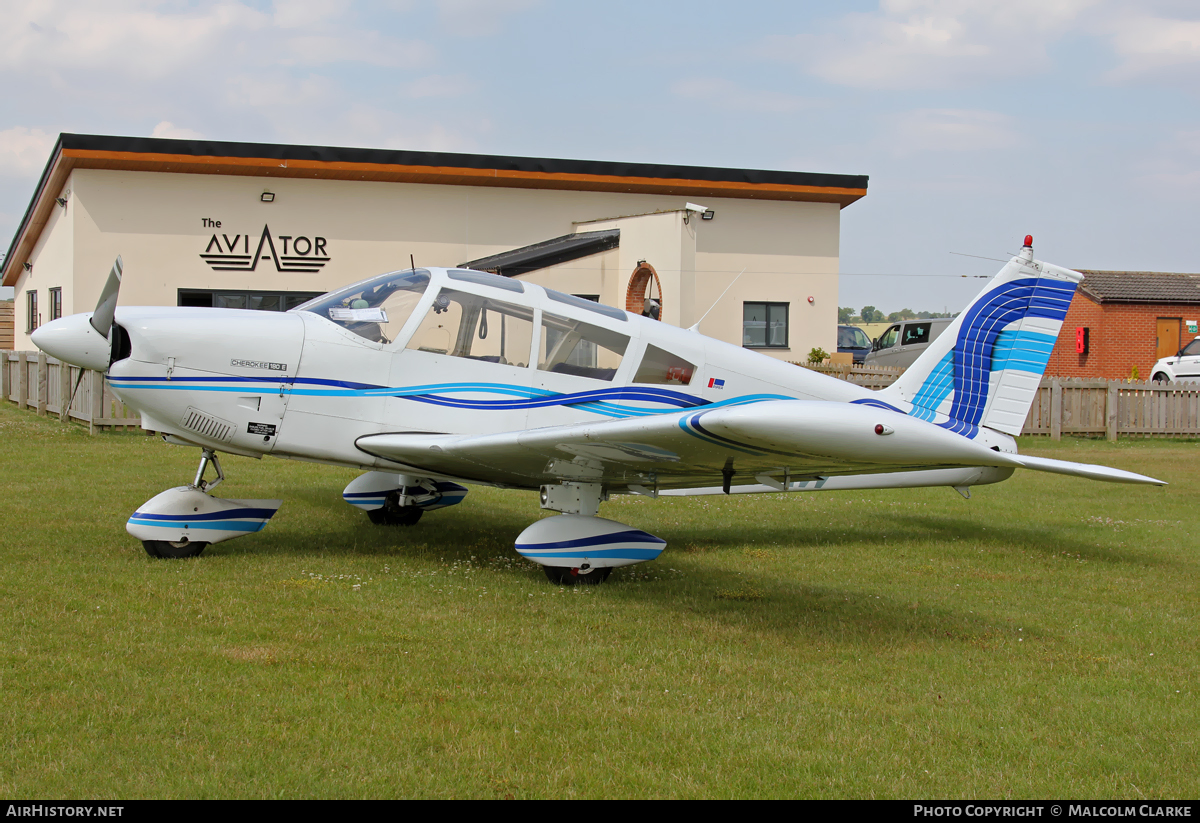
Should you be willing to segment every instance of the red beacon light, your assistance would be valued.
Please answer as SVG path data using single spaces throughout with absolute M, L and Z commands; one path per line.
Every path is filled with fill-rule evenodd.
M 1024 247 L 1032 247 L 1033 239 L 1032 235 L 1026 235 L 1024 241 Z

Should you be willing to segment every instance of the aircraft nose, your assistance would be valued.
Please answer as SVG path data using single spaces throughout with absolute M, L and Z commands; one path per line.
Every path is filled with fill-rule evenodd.
M 103 372 L 108 368 L 110 356 L 110 345 L 108 339 L 96 331 L 89 322 L 92 313 L 83 313 L 57 319 L 41 326 L 31 334 L 31 340 L 39 349 L 60 360 L 74 365 Z

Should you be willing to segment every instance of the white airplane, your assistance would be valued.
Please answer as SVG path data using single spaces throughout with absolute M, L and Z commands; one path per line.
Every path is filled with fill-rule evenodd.
M 414 524 L 424 512 L 460 503 L 470 483 L 540 491 L 542 507 L 562 514 L 533 523 L 516 538 L 516 552 L 537 563 L 558 583 L 601 582 L 614 567 L 655 559 L 666 547 L 662 538 L 597 516 L 599 504 L 613 494 L 658 496 L 948 486 L 968 497 L 971 486 L 1001 482 L 1020 467 L 1115 482 L 1161 484 L 1159 480 L 1111 468 L 1019 455 L 1012 435 L 1019 434 L 1081 274 L 1033 259 L 1032 238 L 893 386 L 873 391 L 648 318 L 525 282 L 474 270 L 430 268 L 385 273 L 322 296 L 286 313 L 166 307 L 116 307 L 121 271 L 119 257 L 94 312 L 57 319 L 34 332 L 35 345 L 63 361 L 105 372 L 114 393 L 168 442 L 199 447 L 203 454 L 193 483 L 160 493 L 134 512 L 126 527 L 154 557 L 198 556 L 208 545 L 263 529 L 282 501 L 221 499 L 209 494 L 223 477 L 216 453 L 279 457 L 363 468 L 342 496 L 381 524 Z M 210 463 L 217 479 L 204 480 Z

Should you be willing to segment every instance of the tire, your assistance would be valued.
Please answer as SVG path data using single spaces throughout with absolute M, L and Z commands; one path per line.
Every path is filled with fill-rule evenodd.
M 408 526 L 415 525 L 420 519 L 423 514 L 423 510 L 417 507 L 393 508 L 385 506 L 379 509 L 369 510 L 367 514 L 372 523 L 377 525 L 396 526 Z
M 158 559 L 178 559 L 196 557 L 200 555 L 210 543 L 185 541 L 180 542 L 164 541 L 142 541 L 144 548 L 150 557 Z
M 566 586 L 581 585 L 598 585 L 607 580 L 612 571 L 612 567 L 606 567 L 594 568 L 587 572 L 582 573 L 577 569 L 568 567 L 542 566 L 548 579 L 553 583 Z
M 1152 381 L 1156 383 L 1165 383 L 1170 382 L 1170 378 L 1166 374 L 1161 372 L 1158 372 L 1153 375 Z

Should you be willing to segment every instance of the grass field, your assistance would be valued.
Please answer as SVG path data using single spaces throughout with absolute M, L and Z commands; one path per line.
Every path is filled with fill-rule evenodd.
M 1200 795 L 1197 499 L 1200 443 L 1178 441 L 1024 441 L 1024 452 L 1121 467 L 1167 479 L 1167 488 L 1132 487 L 1026 472 L 964 500 L 950 489 L 670 499 L 614 498 L 600 513 L 665 537 L 669 548 L 658 561 L 618 571 L 600 588 L 557 589 L 511 549 L 514 536 L 542 513 L 534 495 L 474 489 L 465 502 L 406 529 L 377 528 L 339 498 L 353 471 L 280 461 L 226 458 L 223 497 L 283 497 L 285 504 L 265 532 L 213 547 L 196 561 L 152 561 L 123 528 L 129 513 L 155 493 L 191 480 L 199 454 L 140 434 L 88 434 L 0 403 L 2 661 L 0 665 L 0 796 L 51 798 L 222 797 L 645 797 L 1194 798 Z

